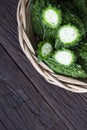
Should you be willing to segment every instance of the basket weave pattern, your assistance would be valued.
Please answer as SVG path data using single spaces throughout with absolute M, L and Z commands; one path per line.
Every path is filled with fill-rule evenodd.
M 38 63 L 37 60 L 36 54 L 34 49 L 28 36 L 26 32 L 27 28 L 29 28 L 26 26 L 29 26 L 30 29 L 31 27 L 31 23 L 29 19 L 28 23 L 27 25 L 27 21 L 26 8 L 28 8 L 28 12 L 29 10 L 29 5 L 28 7 L 30 1 L 28 0 L 19 0 L 17 12 L 17 17 L 18 27 L 19 39 L 21 47 L 23 51 L 26 55 L 27 57 L 30 61 L 36 70 L 50 83 L 58 86 L 59 87 L 63 88 L 70 91 L 79 93 L 83 93 L 87 92 L 87 83 L 82 81 L 71 78 L 70 78 L 63 76 L 59 75 L 55 73 L 46 65 L 42 62 Z M 30 16 L 30 12 L 29 12 L 28 17 Z M 30 30 L 31 29 L 27 30 L 30 31 Z M 33 37 L 31 36 L 30 36 L 31 38 Z

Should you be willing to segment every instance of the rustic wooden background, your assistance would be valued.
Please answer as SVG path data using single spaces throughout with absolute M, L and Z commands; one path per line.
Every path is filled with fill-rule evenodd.
M 25 56 L 20 47 L 18 39 L 17 29 L 16 12 L 17 8 L 18 0 L 0 0 L 0 130 L 87 130 L 87 94 L 75 94 L 62 89 L 57 87 L 58 86 L 51 85 L 45 81 L 43 77 L 39 75 L 37 71 L 33 68 L 31 64 Z

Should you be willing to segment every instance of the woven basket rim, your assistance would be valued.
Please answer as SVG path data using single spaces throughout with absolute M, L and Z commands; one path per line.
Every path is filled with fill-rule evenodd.
M 42 62 L 38 63 L 37 61 L 37 57 L 36 56 L 35 51 L 31 43 L 29 38 L 26 33 L 27 24 L 25 23 L 27 23 L 26 20 L 26 11 L 27 5 L 28 5 L 30 1 L 28 0 L 19 0 L 17 11 L 17 16 L 18 28 L 18 32 L 20 45 L 23 51 L 34 67 L 48 82 L 57 86 L 73 92 L 80 93 L 86 93 L 87 91 L 87 83 L 83 81 L 78 80 L 73 78 L 70 78 L 65 76 L 59 75 L 52 71 L 47 65 Z

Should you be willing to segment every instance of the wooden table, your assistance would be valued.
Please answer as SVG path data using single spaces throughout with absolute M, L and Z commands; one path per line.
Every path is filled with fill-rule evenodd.
M 87 94 L 78 94 L 72 93 L 57 87 L 46 82 L 42 76 L 35 70 L 22 51 L 19 44 L 18 37 L 17 29 L 16 12 L 18 1 L 19 0 L 0 0 L 0 130 L 87 130 Z

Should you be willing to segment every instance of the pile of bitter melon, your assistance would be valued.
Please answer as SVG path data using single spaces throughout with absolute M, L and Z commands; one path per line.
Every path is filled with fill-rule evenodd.
M 61 0 L 34 0 L 36 1 L 31 1 L 31 6 L 30 6 L 32 22 L 34 32 L 36 37 L 38 37 L 38 46 L 36 43 L 37 49 L 38 62 L 42 61 L 46 63 L 53 71 L 59 74 L 64 75 L 71 77 L 78 78 L 87 78 L 87 42 L 86 38 L 87 30 L 87 1 L 85 0 L 65 0 L 67 1 Z

